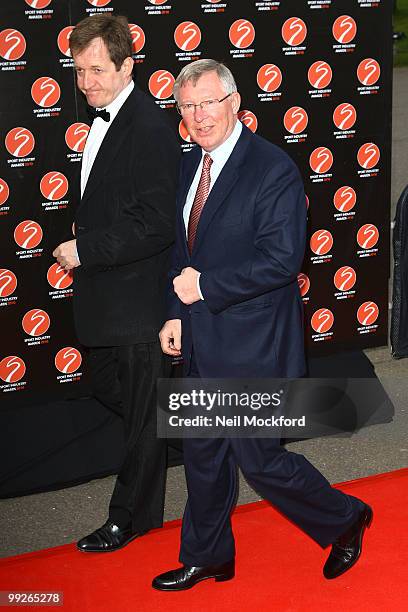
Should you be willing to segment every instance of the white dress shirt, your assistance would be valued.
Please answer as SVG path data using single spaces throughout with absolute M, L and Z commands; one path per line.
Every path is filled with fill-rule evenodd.
M 212 188 L 231 154 L 241 134 L 242 129 L 242 125 L 241 121 L 237 120 L 233 130 L 229 137 L 217 148 L 210 152 L 213 162 L 210 168 L 210 183 L 209 194 Z M 198 186 L 202 171 L 203 159 L 206 151 L 202 148 L 202 157 L 187 195 L 185 204 L 183 210 L 183 217 L 186 233 L 186 237 L 188 232 L 188 223 L 195 196 Z M 197 278 L 197 288 L 201 300 L 204 300 L 200 287 L 200 272 Z
M 104 108 L 110 113 L 110 122 L 105 121 L 100 117 L 96 117 L 93 122 L 89 133 L 87 139 L 83 153 L 81 169 L 81 198 L 82 198 L 94 161 L 104 138 L 108 130 L 120 109 L 134 88 L 134 83 L 132 79 L 131 81 L 110 104 Z

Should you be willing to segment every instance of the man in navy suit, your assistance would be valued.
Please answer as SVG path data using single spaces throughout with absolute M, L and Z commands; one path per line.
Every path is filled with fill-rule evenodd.
M 251 132 L 237 120 L 240 98 L 233 76 L 226 66 L 212 60 L 199 60 L 185 67 L 176 80 L 174 91 L 180 113 L 193 141 L 199 145 L 183 158 L 178 194 L 178 211 L 168 320 L 160 332 L 162 350 L 169 355 L 183 355 L 186 376 L 209 378 L 255 377 L 270 378 L 302 377 L 305 372 L 301 300 L 297 280 L 304 253 L 306 222 L 305 196 L 299 172 L 289 157 L 280 149 Z M 189 497 L 183 520 L 180 560 L 183 566 L 155 577 L 153 588 L 175 591 L 190 588 L 203 579 L 227 580 L 233 578 L 235 550 L 229 517 L 237 494 L 236 465 L 254 488 L 323 547 L 333 544 L 324 568 L 325 578 L 334 578 L 350 568 L 359 558 L 364 532 L 372 517 L 371 508 L 361 501 L 332 488 L 328 482 L 303 456 L 287 451 L 276 438 L 184 439 L 184 460 Z

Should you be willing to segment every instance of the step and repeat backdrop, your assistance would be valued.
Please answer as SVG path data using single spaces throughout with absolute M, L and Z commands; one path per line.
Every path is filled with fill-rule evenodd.
M 89 15 L 112 12 L 128 16 L 134 43 L 135 76 L 138 83 L 174 121 L 185 153 L 193 146 L 176 111 L 172 90 L 175 77 L 187 62 L 208 56 L 225 62 L 234 72 L 243 101 L 239 117 L 249 128 L 285 149 L 298 165 L 303 176 L 307 196 L 309 240 L 299 283 L 304 303 L 306 345 L 310 355 L 320 355 L 345 349 L 379 346 L 386 343 L 388 299 L 392 51 L 392 3 L 387 0 L 271 0 L 238 2 L 231 0 L 2 0 L 0 10 L 1 129 L 0 138 L 0 311 L 1 315 L 0 356 L 0 391 L 49 392 L 73 395 L 84 373 L 83 350 L 75 338 L 71 310 L 73 278 L 55 263 L 51 252 L 62 240 L 69 239 L 74 206 L 71 195 L 89 128 L 83 97 L 76 89 L 68 38 L 76 22 Z

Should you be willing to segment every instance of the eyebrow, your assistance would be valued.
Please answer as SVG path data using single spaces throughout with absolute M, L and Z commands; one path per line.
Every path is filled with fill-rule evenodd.
M 97 64 L 90 66 L 90 68 L 102 68 L 102 65 L 98 64 Z M 84 68 L 81 66 L 77 66 L 79 65 L 74 64 L 74 68 L 76 69 L 80 69 Z

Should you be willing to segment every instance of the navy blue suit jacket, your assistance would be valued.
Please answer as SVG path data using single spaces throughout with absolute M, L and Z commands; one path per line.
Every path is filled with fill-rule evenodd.
M 197 147 L 183 157 L 177 201 L 177 222 L 171 281 L 185 267 L 191 266 L 201 272 L 200 285 L 205 300 L 186 306 L 178 299 L 170 284 L 168 319 L 182 318 L 182 353 L 187 371 L 193 350 L 200 375 L 206 377 L 301 377 L 305 372 L 303 337 L 303 307 L 296 278 L 304 257 L 306 222 L 306 205 L 302 181 L 296 165 L 283 151 L 244 126 L 238 142 L 213 187 L 202 212 L 191 258 L 187 247 L 183 210 L 187 194 L 201 159 L 201 148 Z

